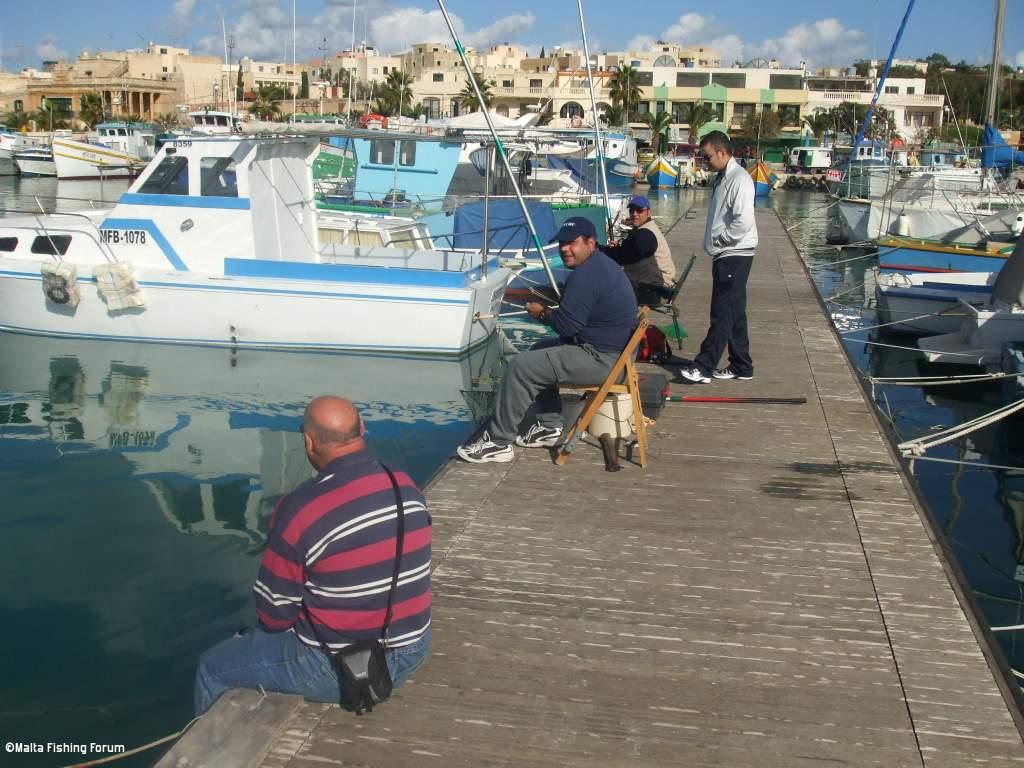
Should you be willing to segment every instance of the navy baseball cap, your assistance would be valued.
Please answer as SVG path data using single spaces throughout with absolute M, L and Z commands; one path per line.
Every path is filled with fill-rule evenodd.
M 581 236 L 596 238 L 597 234 L 593 223 L 588 219 L 584 217 L 571 217 L 566 220 L 553 238 L 548 242 L 570 242 Z
M 631 197 L 627 207 L 642 209 L 650 209 L 650 203 L 647 197 L 639 195 Z

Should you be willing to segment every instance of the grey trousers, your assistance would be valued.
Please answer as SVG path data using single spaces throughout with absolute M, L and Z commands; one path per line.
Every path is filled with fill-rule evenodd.
M 588 345 L 579 346 L 565 343 L 558 339 L 546 339 L 532 346 L 530 350 L 517 354 L 510 361 L 496 399 L 495 409 L 489 428 L 491 440 L 501 443 L 511 443 L 518 433 L 520 425 L 532 405 L 536 402 L 537 421 L 548 427 L 562 427 L 561 402 L 556 385 L 567 384 L 598 385 L 603 382 L 621 353 L 617 352 L 601 352 Z

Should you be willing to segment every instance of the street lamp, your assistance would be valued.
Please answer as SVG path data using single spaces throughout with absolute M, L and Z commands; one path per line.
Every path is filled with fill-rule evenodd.
M 213 94 L 219 110 L 221 105 L 219 94 L 220 94 L 220 83 L 215 81 L 213 84 Z

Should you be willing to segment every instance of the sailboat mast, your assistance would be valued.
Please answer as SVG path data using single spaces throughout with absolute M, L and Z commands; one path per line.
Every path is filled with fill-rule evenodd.
M 605 215 L 609 223 L 609 231 L 607 235 L 611 236 L 610 227 L 610 204 L 606 172 L 606 165 L 597 106 L 596 97 L 582 5 L 582 0 L 577 0 L 589 91 L 592 109 L 592 117 L 594 124 L 595 146 L 595 168 L 598 180 L 596 191 L 599 193 L 603 192 L 603 198 L 606 211 Z
M 996 128 L 996 106 L 998 91 L 998 86 L 1002 63 L 1002 45 L 1005 11 L 1005 0 L 997 0 L 996 7 L 996 16 L 993 47 L 993 52 L 988 89 L 988 102 L 986 116 L 986 123 Z

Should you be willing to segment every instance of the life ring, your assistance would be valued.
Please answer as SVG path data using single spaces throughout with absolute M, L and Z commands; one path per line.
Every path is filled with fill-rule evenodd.
M 54 284 L 49 286 L 46 291 L 47 298 L 54 303 L 63 305 L 68 303 L 70 299 L 70 295 L 66 283 L 62 284 Z

